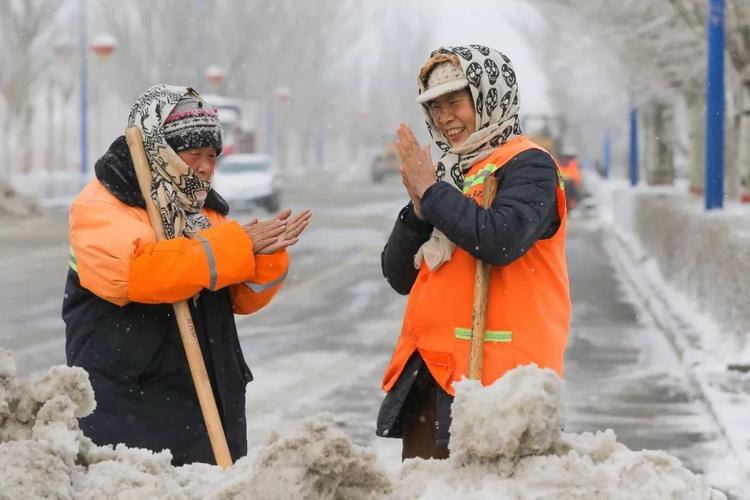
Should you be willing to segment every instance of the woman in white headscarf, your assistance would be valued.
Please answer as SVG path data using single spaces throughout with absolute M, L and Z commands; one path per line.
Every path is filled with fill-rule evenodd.
M 168 239 L 156 242 L 124 135 L 117 138 L 95 165 L 95 177 L 73 201 L 69 216 L 70 264 L 63 303 L 68 364 L 87 369 L 98 402 L 94 412 L 80 421 L 82 431 L 98 445 L 122 443 L 156 451 L 170 449 L 175 465 L 197 462 L 215 463 L 171 304 L 187 300 L 233 461 L 246 454 L 245 385 L 253 378 L 241 352 L 233 314 L 249 314 L 267 305 L 283 283 L 289 263 L 286 248 L 294 244 L 310 220 L 309 210 L 292 217 L 287 210 L 272 220 L 242 225 L 228 218 L 228 205 L 211 187 L 211 181 L 222 146 L 222 133 L 216 109 L 208 108 L 198 94 L 190 88 L 156 84 L 139 97 L 131 111 L 128 125 L 140 128 L 153 179 L 150 195 L 159 210 Z
M 383 275 L 397 292 L 409 295 L 402 330 L 382 383 L 387 394 L 378 416 L 377 435 L 404 439 L 402 457 L 447 458 L 451 407 L 455 383 L 467 374 L 476 260 L 491 264 L 482 382 L 489 384 L 517 365 L 532 363 L 554 369 L 562 376 L 563 356 L 568 334 L 570 303 L 564 248 L 566 221 L 565 198 L 553 157 L 521 134 L 518 83 L 510 60 L 498 51 L 481 45 L 441 48 L 433 52 L 419 71 L 419 102 L 429 131 L 442 156 L 433 163 L 426 148 L 420 147 L 408 126 L 402 124 L 397 131 L 396 147 L 400 157 L 403 182 L 411 202 L 401 211 L 382 254 Z M 481 207 L 485 180 L 491 175 L 498 180 L 498 193 L 488 210 Z

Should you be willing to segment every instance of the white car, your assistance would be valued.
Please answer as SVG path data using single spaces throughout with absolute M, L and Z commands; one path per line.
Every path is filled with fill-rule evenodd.
M 229 203 L 230 207 L 237 209 L 246 208 L 253 204 L 257 204 L 272 212 L 279 210 L 282 187 L 282 180 L 278 171 L 272 167 L 270 156 L 263 154 L 232 154 L 220 158 L 219 163 L 212 181 L 212 188 Z

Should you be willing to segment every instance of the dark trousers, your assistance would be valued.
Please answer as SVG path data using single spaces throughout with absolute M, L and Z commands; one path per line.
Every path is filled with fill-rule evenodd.
M 427 369 L 422 366 L 414 382 L 404 405 L 402 417 L 403 418 L 402 461 L 409 458 L 438 459 L 449 458 L 449 449 L 437 446 L 437 430 L 438 422 L 437 401 L 439 388 Z

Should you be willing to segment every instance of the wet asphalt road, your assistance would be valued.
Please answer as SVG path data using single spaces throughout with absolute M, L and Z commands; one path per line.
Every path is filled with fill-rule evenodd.
M 288 188 L 282 204 L 296 210 L 311 207 L 314 220 L 298 245 L 292 249 L 292 267 L 284 288 L 267 308 L 250 317 L 237 317 L 242 347 L 256 379 L 248 386 L 249 445 L 261 443 L 271 430 L 282 431 L 305 417 L 324 410 L 336 414 L 341 427 L 358 442 L 397 456 L 398 442 L 374 437 L 374 420 L 381 400 L 380 379 L 398 332 L 405 299 L 392 291 L 380 274 L 379 253 L 406 195 L 395 178 L 379 184 L 360 183 L 334 189 L 307 184 Z M 626 300 L 627 294 L 615 277 L 602 243 L 601 229 L 583 212 L 572 215 L 567 245 L 574 312 L 566 365 L 567 431 L 575 432 L 614 429 L 620 441 L 632 449 L 663 449 L 679 457 L 692 471 L 705 472 L 712 483 L 726 485 L 737 466 L 716 423 L 690 385 L 681 365 L 662 334 Z M 64 362 L 64 329 L 59 316 L 67 263 L 66 220 L 64 210 L 56 210 L 41 219 L 10 224 L 0 238 L 0 272 L 4 278 L 0 293 L 0 346 L 15 351 L 19 375 L 27 375 Z M 239 219 L 268 215 L 261 211 L 234 214 Z

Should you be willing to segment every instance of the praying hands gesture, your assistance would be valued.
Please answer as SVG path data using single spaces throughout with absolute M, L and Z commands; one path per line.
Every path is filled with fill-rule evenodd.
M 420 147 L 412 131 L 406 124 L 402 123 L 397 130 L 397 138 L 395 146 L 401 161 L 401 174 L 403 183 L 406 188 L 414 207 L 415 215 L 422 220 L 421 205 L 421 198 L 425 191 L 437 181 L 435 172 L 429 152 L 429 146 Z
M 286 209 L 273 219 L 264 221 L 254 220 L 242 226 L 245 231 L 253 242 L 254 254 L 272 254 L 295 244 L 311 219 L 311 212 L 308 208 L 293 216 L 291 210 Z

